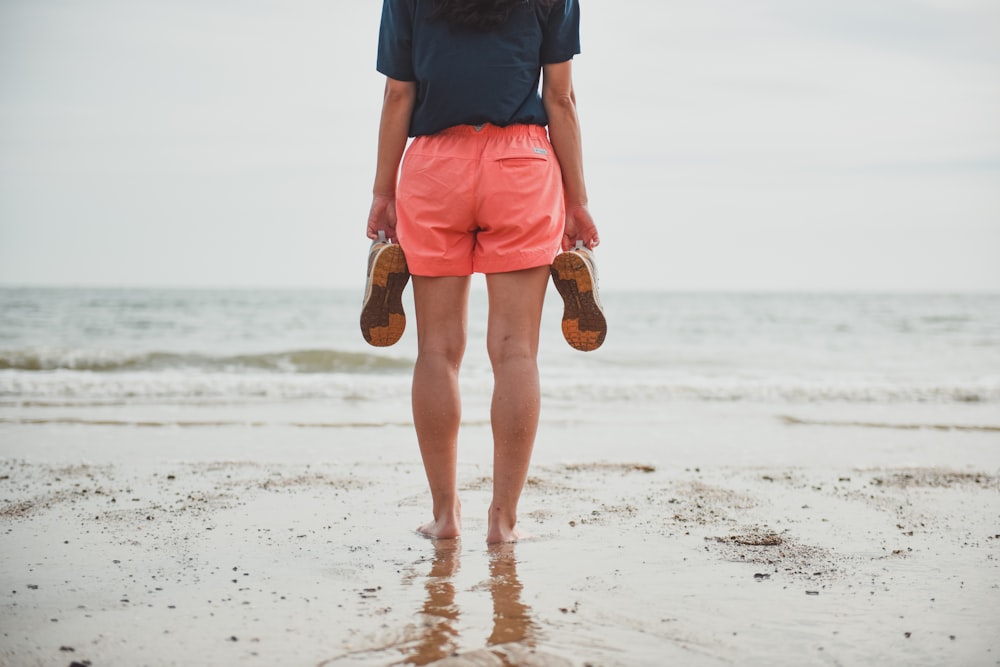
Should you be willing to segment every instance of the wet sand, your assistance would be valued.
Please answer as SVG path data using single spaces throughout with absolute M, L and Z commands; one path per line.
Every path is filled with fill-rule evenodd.
M 0 432 L 0 628 L 0 664 L 9 665 L 440 665 L 868 665 L 1000 665 L 1000 489 L 997 433 L 935 426 L 994 424 L 987 409 L 940 416 L 922 410 L 875 415 L 869 410 L 726 405 L 677 410 L 628 430 L 546 422 L 522 506 L 522 526 L 536 537 L 512 546 L 487 548 L 482 539 L 490 487 L 486 427 L 470 425 L 460 468 L 466 534 L 458 541 L 432 542 L 411 531 L 428 517 L 424 475 L 406 429 L 183 428 L 7 423 Z

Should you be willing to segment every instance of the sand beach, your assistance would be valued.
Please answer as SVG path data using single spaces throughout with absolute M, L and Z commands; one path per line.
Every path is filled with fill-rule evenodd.
M 411 430 L 405 423 L 379 428 L 225 424 L 156 426 L 136 413 L 119 420 L 70 418 L 72 409 L 5 406 L 3 420 L 0 501 L 3 558 L 0 567 L 0 664 L 9 665 L 664 665 L 992 665 L 1000 663 L 1000 484 L 1000 432 L 991 406 L 829 406 L 677 402 L 658 409 L 619 407 L 612 415 L 569 423 L 545 420 L 522 507 L 522 525 L 535 536 L 516 545 L 488 548 L 483 540 L 490 482 L 488 427 L 466 423 L 460 472 L 466 529 L 461 540 L 432 542 L 412 532 L 427 513 L 428 497 Z

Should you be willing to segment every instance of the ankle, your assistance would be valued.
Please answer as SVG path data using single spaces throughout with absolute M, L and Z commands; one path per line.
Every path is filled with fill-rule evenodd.
M 429 537 L 442 539 L 447 538 L 458 538 L 461 534 L 461 505 L 456 498 L 454 502 L 440 503 L 435 503 L 433 510 L 433 520 L 419 527 L 417 531 Z
M 450 497 L 452 498 L 442 499 L 434 502 L 432 509 L 433 516 L 436 521 L 460 521 L 461 517 L 461 503 L 457 497 Z
M 495 504 L 490 507 L 488 515 L 488 526 L 487 541 L 491 543 L 499 542 L 512 541 L 516 538 L 516 526 L 517 520 L 516 511 Z

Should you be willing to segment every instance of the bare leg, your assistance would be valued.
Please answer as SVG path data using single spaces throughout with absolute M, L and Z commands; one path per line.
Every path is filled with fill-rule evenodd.
M 489 312 L 487 344 L 494 375 L 494 390 L 491 411 L 491 419 L 494 442 L 494 466 L 493 499 L 489 510 L 487 543 L 512 542 L 523 536 L 516 530 L 517 505 L 526 480 L 539 419 L 540 393 L 537 362 L 538 340 L 543 301 L 549 275 L 549 266 L 521 271 L 488 275 Z
M 433 520 L 417 529 L 432 538 L 455 538 L 461 534 L 461 518 L 456 479 L 458 434 L 461 417 L 461 403 L 458 380 L 459 371 L 466 344 L 469 277 L 413 277 L 418 343 L 418 356 L 415 364 L 412 388 L 412 408 L 417 436 L 433 502 Z

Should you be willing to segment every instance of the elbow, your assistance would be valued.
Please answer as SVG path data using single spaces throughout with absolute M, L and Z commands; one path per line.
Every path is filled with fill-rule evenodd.
M 386 84 L 384 92 L 383 102 L 387 105 L 405 104 L 410 104 L 415 100 L 416 94 L 416 85 L 412 82 L 406 82 L 389 80 Z
M 575 92 L 571 89 L 564 92 L 543 94 L 543 101 L 546 106 L 551 106 L 555 108 L 576 108 Z
M 576 94 L 571 87 L 567 90 L 563 90 L 558 92 L 542 90 L 542 104 L 544 104 L 546 109 L 576 111 Z
M 553 116 L 565 114 L 576 114 L 576 102 L 574 92 L 571 90 L 565 93 L 553 94 L 543 96 L 543 104 L 548 115 Z

